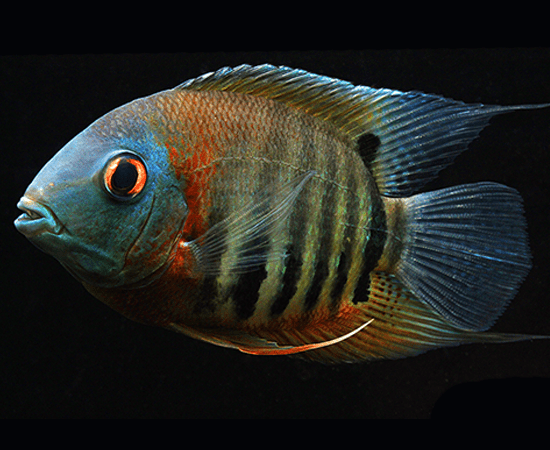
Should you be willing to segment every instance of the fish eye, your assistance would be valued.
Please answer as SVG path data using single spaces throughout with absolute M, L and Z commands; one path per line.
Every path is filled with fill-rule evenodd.
M 147 173 L 145 165 L 141 159 L 137 155 L 130 153 L 123 153 L 117 155 L 108 162 L 105 167 L 103 177 L 104 186 L 108 193 L 114 198 L 118 200 L 128 200 L 133 198 L 139 194 L 143 189 L 147 180 Z

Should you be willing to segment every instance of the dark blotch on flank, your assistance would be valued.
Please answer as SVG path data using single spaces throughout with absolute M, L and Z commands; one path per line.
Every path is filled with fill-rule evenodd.
M 381 144 L 379 137 L 374 134 L 370 133 L 365 133 L 357 138 L 357 150 L 367 168 L 371 169 L 372 164 L 376 155 L 376 153 Z

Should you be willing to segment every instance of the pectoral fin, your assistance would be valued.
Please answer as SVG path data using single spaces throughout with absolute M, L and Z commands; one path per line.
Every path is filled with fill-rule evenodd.
M 196 259 L 198 270 L 208 276 L 215 276 L 220 274 L 221 266 L 220 261 L 229 245 L 234 249 L 233 262 L 229 272 L 241 274 L 252 271 L 262 266 L 271 259 L 285 258 L 286 254 L 269 251 L 276 241 L 285 237 L 277 233 L 278 227 L 290 214 L 297 198 L 302 191 L 305 185 L 314 175 L 315 171 L 307 171 L 290 180 L 277 190 L 268 185 L 255 196 L 252 201 L 220 222 L 211 227 L 205 234 L 188 244 Z

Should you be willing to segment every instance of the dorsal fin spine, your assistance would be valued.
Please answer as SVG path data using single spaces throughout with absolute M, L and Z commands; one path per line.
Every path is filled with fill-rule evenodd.
M 219 70 L 185 82 L 174 89 L 181 90 L 212 90 L 232 92 L 258 96 L 278 101 L 302 110 L 311 115 L 329 121 L 346 134 L 352 133 L 352 130 L 359 128 L 352 137 L 356 137 L 365 132 L 365 121 L 361 120 L 357 123 L 358 118 L 353 116 L 358 115 L 362 118 L 367 111 L 360 104 L 365 102 L 366 90 L 376 90 L 360 86 L 355 86 L 348 82 L 330 78 L 325 76 L 315 75 L 299 69 L 292 69 L 284 66 L 278 67 L 265 64 L 260 66 L 241 65 L 233 69 L 229 68 L 223 68 Z

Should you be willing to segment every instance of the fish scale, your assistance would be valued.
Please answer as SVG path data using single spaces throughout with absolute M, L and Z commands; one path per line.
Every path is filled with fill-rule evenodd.
M 287 132 L 292 125 L 282 125 L 283 135 L 300 137 L 302 142 L 297 143 L 287 138 L 287 142 L 276 151 L 270 148 L 256 149 L 254 145 L 247 146 L 248 153 L 241 161 L 253 164 L 261 161 L 266 165 L 278 167 L 296 167 L 300 164 L 317 171 L 320 175 L 306 188 L 296 209 L 302 212 L 303 220 L 290 220 L 295 226 L 307 231 L 302 233 L 295 229 L 290 230 L 290 245 L 295 251 L 294 262 L 300 268 L 298 276 L 291 279 L 295 293 L 290 299 L 282 314 L 286 318 L 312 312 L 315 306 L 335 308 L 341 299 L 328 297 L 333 288 L 344 235 L 334 232 L 335 224 L 341 224 L 345 227 L 354 227 L 358 249 L 354 251 L 355 257 L 347 255 L 352 263 L 349 267 L 362 267 L 361 262 L 364 257 L 362 246 L 368 241 L 362 236 L 370 234 L 365 224 L 369 216 L 369 208 L 357 207 L 353 216 L 346 217 L 346 196 L 355 198 L 359 195 L 344 185 L 345 180 L 334 179 L 336 168 L 340 168 L 340 176 L 352 172 L 351 178 L 359 178 L 357 185 L 366 185 L 364 177 L 368 175 L 356 155 L 334 148 L 343 145 L 335 139 L 331 140 L 321 132 L 316 143 L 316 136 L 310 136 L 306 133 Z M 265 269 L 263 274 L 256 272 L 244 275 L 231 275 L 233 266 L 239 262 L 233 259 L 233 265 L 228 262 L 216 281 L 218 288 L 217 304 L 232 303 L 239 319 L 250 319 L 251 323 L 269 322 L 270 317 L 266 313 L 267 307 L 272 307 L 277 298 L 271 292 L 260 297 L 260 291 L 265 282 L 273 286 L 273 279 L 267 279 Z M 263 173 L 261 169 L 246 171 L 242 165 L 237 163 L 231 152 L 218 163 L 219 168 L 225 175 L 235 180 L 237 185 L 253 185 L 246 189 L 254 192 Z M 238 210 L 246 200 L 224 193 L 227 202 L 236 202 L 227 209 Z M 273 154 L 282 158 L 294 154 L 296 160 L 275 160 Z M 227 258 L 232 259 L 228 248 L 222 257 L 222 266 Z M 346 276 L 349 285 L 353 287 L 357 277 Z M 284 140 L 272 136 L 267 142 L 284 142 Z M 308 161 L 298 160 L 304 154 L 312 156 Z M 303 147 L 315 148 L 315 152 L 306 151 Z M 277 273 L 281 281 L 283 271 L 279 269 Z M 354 164 L 349 161 L 350 155 L 354 155 Z M 334 197 L 337 191 L 340 195 L 337 202 Z M 288 148 L 301 148 L 293 153 Z M 219 199 L 213 202 L 220 205 L 223 201 Z M 337 251 L 328 252 L 332 245 Z M 259 123 L 253 129 L 262 129 Z M 241 136 L 245 142 L 251 141 Z M 233 230 L 227 230 L 229 236 Z M 233 242 L 237 247 L 240 242 Z M 259 312 L 253 315 L 256 308 Z M 267 155 L 272 155 L 268 160 Z
M 327 267 L 336 265 L 336 254 L 327 259 L 327 253 L 319 243 L 318 234 L 323 232 L 327 247 L 334 241 L 331 227 L 325 225 L 333 223 L 346 223 L 350 220 L 338 220 L 334 213 L 338 205 L 333 201 L 324 201 L 328 193 L 334 192 L 338 183 L 329 177 L 329 168 L 332 172 L 335 167 L 351 167 L 344 162 L 334 162 L 330 158 L 320 156 L 317 161 L 306 161 L 316 170 L 324 175 L 317 178 L 318 183 L 310 185 L 310 189 L 306 189 L 296 210 L 304 212 L 303 220 L 289 220 L 296 226 L 302 227 L 310 232 L 301 235 L 294 230 L 289 233 L 294 237 L 290 244 L 296 251 L 295 259 L 300 267 L 300 276 L 293 279 L 297 292 L 289 301 L 285 314 L 300 314 L 311 307 L 304 307 L 304 302 L 316 303 L 320 294 L 319 289 L 326 281 L 328 269 L 319 277 L 320 271 L 315 271 L 315 261 L 319 261 Z M 229 277 L 225 274 L 231 272 L 232 267 L 229 263 L 217 280 L 220 293 L 216 302 L 222 304 L 229 300 L 239 309 L 239 302 L 250 304 L 250 296 L 258 299 L 259 310 L 266 308 L 276 300 L 272 293 L 259 299 L 260 284 L 257 292 L 252 292 L 249 287 L 250 282 L 254 283 L 263 278 L 257 273 Z M 218 165 L 221 171 L 237 181 L 237 185 L 252 184 L 251 192 L 254 192 L 264 171 L 258 168 L 248 172 L 229 153 Z M 242 161 L 253 164 L 264 165 L 279 167 L 297 167 L 305 161 L 298 161 L 302 154 L 313 154 L 302 149 L 294 152 L 295 160 L 274 160 L 273 156 L 268 160 L 266 155 L 273 155 L 275 151 L 266 148 L 263 153 L 259 150 L 255 153 L 251 151 Z M 330 151 L 332 156 L 338 153 L 327 147 L 332 143 L 312 146 L 310 142 L 316 140 L 306 134 L 299 144 L 287 138 L 287 142 L 277 151 L 282 155 L 292 154 L 287 148 L 311 147 L 316 149 L 315 155 L 323 155 Z M 238 210 L 245 200 L 223 193 L 227 198 L 226 202 L 236 202 L 228 210 Z M 299 132 L 287 133 L 288 126 L 283 134 L 289 136 L 300 136 Z M 284 139 L 272 137 L 268 142 L 284 142 Z M 273 279 L 264 278 L 262 283 L 269 283 L 273 287 Z M 260 313 L 255 319 L 270 319 L 264 314 Z M 336 191 L 351 194 L 350 190 L 346 190 L 341 187 Z M 247 307 L 248 313 L 242 318 L 249 318 L 253 313 Z M 317 292 L 313 293 L 313 282 L 315 277 Z M 284 270 L 278 269 L 279 280 Z M 222 264 L 230 250 L 222 256 Z M 281 183 L 288 175 L 277 180 Z M 254 145 L 250 145 L 247 150 L 254 149 Z M 243 284 L 247 285 L 247 290 L 242 289 Z M 337 220 L 329 220 L 330 216 Z M 244 141 L 250 141 L 245 136 Z M 303 239 L 297 240 L 298 235 Z M 339 154 L 348 155 L 340 151 Z M 213 202 L 219 204 L 221 200 Z M 231 235 L 231 230 L 226 231 Z M 238 242 L 233 243 L 238 246 Z

